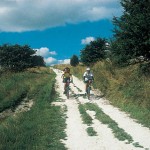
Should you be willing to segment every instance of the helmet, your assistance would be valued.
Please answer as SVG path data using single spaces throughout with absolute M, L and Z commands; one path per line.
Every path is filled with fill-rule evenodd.
M 88 71 L 90 71 L 90 68 L 85 69 Z
M 70 71 L 70 68 L 67 67 L 63 70 L 66 71 Z

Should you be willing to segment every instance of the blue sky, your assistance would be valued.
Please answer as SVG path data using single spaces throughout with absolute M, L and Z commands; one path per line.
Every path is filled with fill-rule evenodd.
M 112 32 L 113 26 L 111 21 L 113 16 L 120 16 L 122 11 L 120 4 L 118 0 L 61 0 L 42 0 L 44 1 L 36 0 L 1 0 L 0 3 L 0 45 L 5 43 L 14 44 L 18 44 L 22 45 L 26 44 L 30 45 L 33 49 L 37 50 L 36 54 L 43 56 L 45 61 L 48 65 L 60 63 L 69 63 L 70 57 L 74 54 L 79 55 L 82 48 L 91 41 L 97 38 L 97 37 L 108 38 L 112 37 L 113 33 Z

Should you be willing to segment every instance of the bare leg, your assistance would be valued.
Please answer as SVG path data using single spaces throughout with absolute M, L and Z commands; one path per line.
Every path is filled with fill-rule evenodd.
M 86 83 L 85 87 L 85 91 L 87 94 L 88 83 Z
M 64 95 L 65 93 L 66 87 L 66 83 L 64 83 Z

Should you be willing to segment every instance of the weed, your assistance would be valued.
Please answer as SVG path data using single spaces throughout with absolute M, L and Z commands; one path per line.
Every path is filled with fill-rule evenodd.
M 82 117 L 83 122 L 88 125 L 91 125 L 92 124 L 92 120 L 93 120 L 87 113 L 85 108 L 84 105 L 80 104 L 79 105 L 79 110 Z
M 88 135 L 91 136 L 96 136 L 97 134 L 97 132 L 92 128 L 94 127 L 88 127 L 87 130 Z
M 79 109 L 82 119 L 85 125 L 86 124 L 89 126 L 94 123 L 92 121 L 93 119 L 89 116 L 91 115 L 88 115 L 87 111 L 86 113 L 86 108 L 83 104 L 79 104 Z M 87 130 L 86 130 L 89 136 L 96 136 L 97 134 L 97 132 L 92 128 L 94 127 L 88 127 Z
M 129 142 L 127 143 L 132 143 L 133 141 L 132 137 L 122 129 L 118 127 L 118 124 L 107 115 L 96 105 L 94 104 L 85 104 L 85 106 L 88 110 L 95 111 L 96 113 L 96 118 L 104 124 L 107 124 L 110 129 L 111 127 L 113 134 L 114 132 L 114 136 L 121 141 L 123 141 L 127 140 Z
M 136 147 L 145 148 L 142 146 L 137 142 L 132 144 Z

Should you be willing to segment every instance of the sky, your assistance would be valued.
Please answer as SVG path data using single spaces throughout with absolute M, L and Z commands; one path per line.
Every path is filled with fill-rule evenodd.
M 99 37 L 110 39 L 113 35 L 113 27 L 112 20 L 113 16 L 119 17 L 122 13 L 122 9 L 119 0 L 0 0 L 0 45 L 5 44 L 15 44 L 24 45 L 26 44 L 36 51 L 36 55 L 43 56 L 45 61 L 47 65 L 69 63 L 71 58 L 74 54 L 80 57 L 80 51 L 88 44 L 92 41 Z

